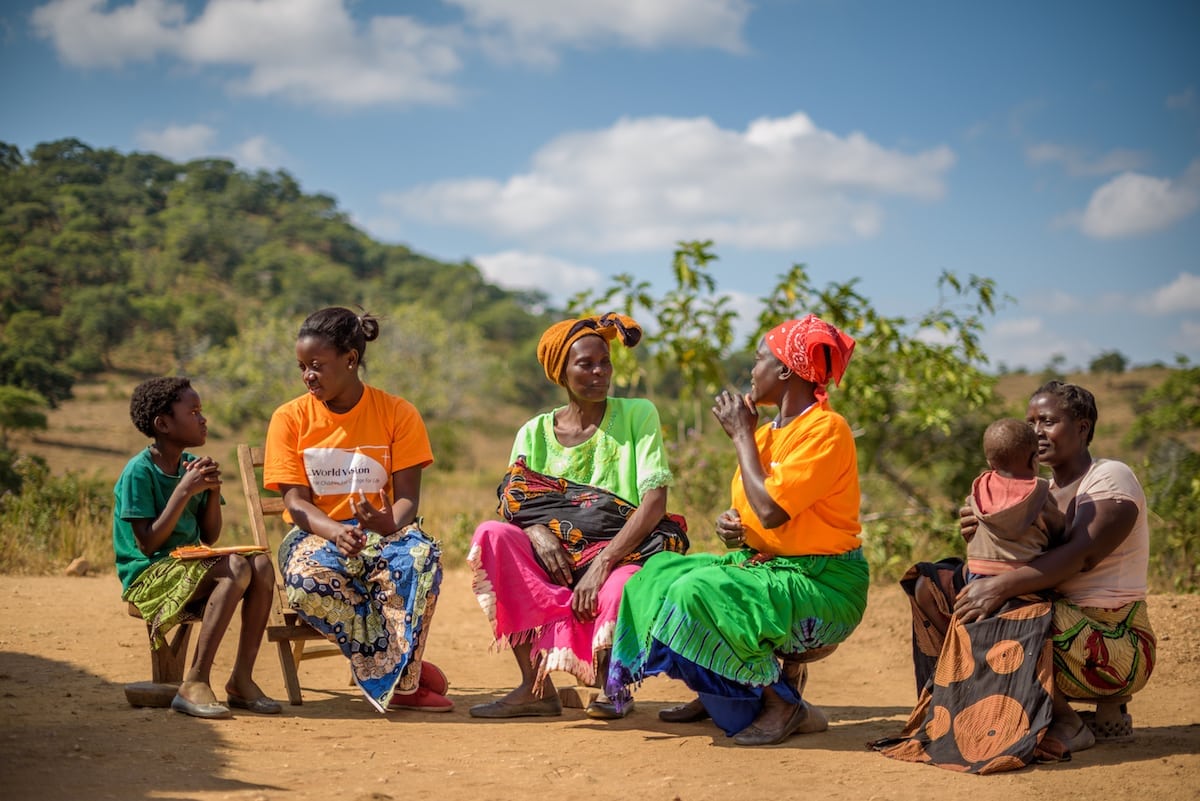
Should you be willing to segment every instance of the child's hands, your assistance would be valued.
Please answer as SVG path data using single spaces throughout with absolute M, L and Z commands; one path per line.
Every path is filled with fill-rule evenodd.
M 187 493 L 189 497 L 206 491 L 213 490 L 219 491 L 222 482 L 219 464 L 209 456 L 204 456 L 195 460 L 183 463 L 183 474 L 179 486 Z
M 960 535 L 966 543 L 971 542 L 978 528 L 979 522 L 969 505 L 965 505 L 959 509 L 959 517 Z

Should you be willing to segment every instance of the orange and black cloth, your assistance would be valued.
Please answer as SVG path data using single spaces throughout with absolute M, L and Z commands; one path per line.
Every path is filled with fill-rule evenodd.
M 1013 770 L 1035 763 L 1070 759 L 1069 753 L 1060 741 L 1046 735 L 1052 720 L 1052 699 L 1055 677 L 1054 656 L 1050 640 L 1054 603 L 1043 596 L 1022 596 L 1006 602 L 994 615 L 965 625 L 956 615 L 949 615 L 944 634 L 914 606 L 914 661 L 921 695 L 901 734 L 868 744 L 886 756 L 905 761 L 928 763 L 952 771 L 985 774 Z M 952 609 L 954 597 L 962 586 L 961 560 L 954 559 L 936 563 L 923 563 L 909 570 L 901 583 L 909 593 L 918 575 L 923 572 L 935 583 L 946 613 Z
M 546 525 L 560 540 L 571 561 L 576 577 L 622 528 L 636 506 L 603 489 L 545 475 L 528 468 L 522 456 L 510 467 L 498 487 L 499 511 L 505 520 L 521 528 L 539 524 Z M 686 553 L 689 546 L 684 517 L 668 513 L 619 564 L 643 564 L 650 556 L 663 551 Z

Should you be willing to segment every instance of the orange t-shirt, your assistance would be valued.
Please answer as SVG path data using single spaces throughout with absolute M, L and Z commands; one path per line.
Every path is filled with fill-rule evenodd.
M 344 414 L 334 413 L 308 393 L 282 405 L 272 415 L 266 439 L 264 463 L 264 487 L 278 491 L 282 485 L 307 485 L 311 489 L 313 503 L 333 520 L 344 521 L 354 517 L 350 500 L 361 492 L 378 508 L 393 502 L 391 479 L 393 473 L 414 466 L 426 467 L 433 462 L 432 451 L 424 423 L 415 407 L 404 399 L 365 384 L 363 396 L 353 408 Z M 286 510 L 283 518 L 293 523 Z
M 826 398 L 778 430 L 771 425 L 760 426 L 755 434 L 757 450 L 766 476 L 765 487 L 770 496 L 791 518 L 779 527 L 768 529 L 761 524 L 747 500 L 740 469 L 735 472 L 732 484 L 733 507 L 740 515 L 748 546 L 760 552 L 789 556 L 844 553 L 860 547 L 860 494 L 856 449 L 851 431 L 845 419 L 831 409 Z

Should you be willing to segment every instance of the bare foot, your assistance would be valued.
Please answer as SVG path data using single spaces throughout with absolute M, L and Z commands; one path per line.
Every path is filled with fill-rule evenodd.
M 245 682 L 239 682 L 231 676 L 225 687 L 227 695 L 239 698 L 248 701 L 253 701 L 263 697 L 266 695 L 256 683 L 252 680 Z
M 499 700 L 500 703 L 517 706 L 540 702 L 548 698 L 557 698 L 557 690 L 548 676 L 542 683 L 539 693 L 532 687 L 522 685 L 515 688 Z
M 1048 729 L 1046 735 L 1059 740 L 1072 754 L 1092 748 L 1096 743 L 1095 736 L 1091 730 L 1078 715 L 1074 715 L 1074 722 L 1063 718 L 1056 718 Z

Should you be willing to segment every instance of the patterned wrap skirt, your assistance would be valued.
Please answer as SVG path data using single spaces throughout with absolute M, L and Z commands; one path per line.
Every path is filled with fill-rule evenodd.
M 1010 600 L 993 616 L 964 625 L 953 613 L 953 600 L 964 584 L 961 559 L 949 558 L 939 562 L 915 564 L 900 581 L 911 600 L 913 616 L 913 659 L 919 694 L 918 703 L 900 736 L 879 740 L 872 746 L 894 759 L 929 763 L 950 770 L 983 774 L 1017 769 L 1033 763 L 1070 758 L 1063 744 L 1044 736 L 1052 720 L 1052 695 L 1056 688 L 1070 699 L 1093 699 L 1132 694 L 1144 686 L 1153 669 L 1157 645 L 1143 600 L 1111 610 L 1077 606 L 1066 599 L 1029 596 Z M 933 606 L 925 609 L 916 601 L 916 581 L 923 576 L 931 582 Z
M 698 694 L 716 724 L 731 736 L 750 724 L 761 709 L 763 688 L 770 685 L 781 697 L 795 704 L 799 699 L 794 688 L 782 680 L 779 658 L 843 642 L 859 624 L 867 606 L 868 566 L 859 549 L 844 554 L 784 557 L 761 561 L 748 549 L 723 555 L 662 553 L 652 558 L 626 585 L 620 608 L 606 690 L 619 706 L 632 698 L 632 689 L 647 676 L 663 673 L 683 681 Z
M 122 595 L 122 600 L 133 604 L 150 627 L 151 648 L 156 650 L 164 645 L 166 635 L 188 611 L 200 615 L 203 610 L 198 608 L 189 609 L 195 592 L 208 573 L 223 557 L 213 556 L 192 560 L 181 560 L 171 557 L 162 558 L 142 572 Z
M 1098 699 L 1135 693 L 1144 687 L 1152 672 L 1156 658 L 1156 637 L 1151 627 L 1145 601 L 1137 601 L 1115 609 L 1080 607 L 1064 599 L 1057 599 L 1054 604 L 1051 642 L 1053 646 L 1056 686 L 1066 697 L 1074 699 Z
M 423 652 L 442 577 L 439 545 L 414 525 L 386 537 L 369 532 L 367 544 L 356 557 L 343 557 L 332 542 L 294 528 L 280 544 L 279 561 L 288 600 L 301 617 L 339 647 L 349 661 L 355 682 L 376 710 L 385 712 L 394 693 L 410 694 L 417 689 Z

